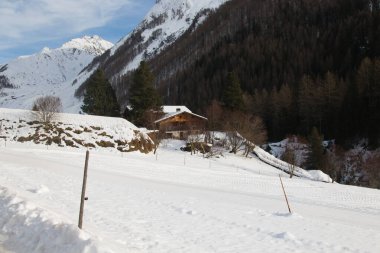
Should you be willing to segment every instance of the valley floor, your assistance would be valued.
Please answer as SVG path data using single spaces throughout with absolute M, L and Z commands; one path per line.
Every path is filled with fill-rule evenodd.
M 87 193 L 89 199 L 85 204 L 84 229 L 86 233 L 74 232 L 78 216 L 84 160 L 84 150 L 65 149 L 47 150 L 42 147 L 16 144 L 0 148 L 0 211 L 7 213 L 9 220 L 0 218 L 0 234 L 4 234 L 3 247 L 14 253 L 40 252 L 82 252 L 299 252 L 380 252 L 380 191 L 371 189 L 317 182 L 299 178 L 289 179 L 287 175 L 282 175 L 293 213 L 288 214 L 278 175 L 280 171 L 254 158 L 246 158 L 229 155 L 225 157 L 208 159 L 178 151 L 179 143 L 169 141 L 158 152 L 158 156 L 137 153 L 91 152 L 89 166 Z M 56 231 L 55 236 L 64 238 L 34 238 L 27 230 L 38 231 L 53 216 L 51 225 Z M 89 237 L 96 241 L 91 251 L 77 251 L 89 244 Z M 84 241 L 72 247 L 66 248 L 75 235 Z

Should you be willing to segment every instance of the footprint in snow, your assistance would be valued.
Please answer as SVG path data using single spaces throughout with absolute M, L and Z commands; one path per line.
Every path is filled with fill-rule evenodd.
M 29 189 L 28 191 L 36 194 L 45 194 L 50 192 L 50 189 L 44 185 L 40 185 L 39 187 L 33 189 Z
M 278 233 L 272 234 L 273 237 L 277 239 L 282 239 L 288 241 L 292 241 L 297 244 L 301 244 L 302 243 L 298 240 L 297 240 L 296 236 L 289 232 L 281 232 L 283 233 Z
M 286 217 L 293 218 L 303 218 L 302 216 L 296 213 L 283 213 L 278 212 L 274 213 L 270 216 L 279 217 L 283 217 L 288 218 Z
M 182 210 L 182 213 L 190 215 L 196 215 L 196 212 L 191 210 Z

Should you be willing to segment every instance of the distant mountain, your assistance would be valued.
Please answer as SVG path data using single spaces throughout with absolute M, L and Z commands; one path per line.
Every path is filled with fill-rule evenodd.
M 63 44 L 60 48 L 54 49 L 44 48 L 38 53 L 32 55 L 19 57 L 0 67 L 0 86 L 3 87 L 3 94 L 0 98 L 0 107 L 27 109 L 29 110 L 35 98 L 42 95 L 57 95 L 61 97 L 65 112 L 79 112 L 80 101 L 74 98 L 74 92 L 76 87 L 71 84 L 80 71 L 90 63 L 95 57 L 100 55 L 113 46 L 113 44 L 104 40 L 98 36 L 85 36 L 82 38 L 77 38 Z

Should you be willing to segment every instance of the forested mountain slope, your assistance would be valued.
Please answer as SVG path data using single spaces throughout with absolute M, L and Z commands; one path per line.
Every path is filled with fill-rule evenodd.
M 267 125 L 271 139 L 278 139 L 289 133 L 308 134 L 312 126 L 317 126 L 326 137 L 345 140 L 354 136 L 369 137 L 376 143 L 380 133 L 375 123 L 380 119 L 379 113 L 380 89 L 379 79 L 380 33 L 380 22 L 379 1 L 356 0 L 352 1 L 334 0 L 313 1 L 309 0 L 270 1 L 234 0 L 225 4 L 194 31 L 190 31 L 150 62 L 156 76 L 158 85 L 167 103 L 189 105 L 194 111 L 203 112 L 213 99 L 221 100 L 229 71 L 235 71 L 240 80 L 243 91 L 247 93 L 246 100 L 247 109 L 263 117 Z
M 228 0 L 157 0 L 155 4 L 136 28 L 132 32 L 121 39 L 113 48 L 102 55 L 94 59 L 87 67 L 77 78 L 77 82 L 84 83 L 85 79 L 98 68 L 102 68 L 113 85 L 119 95 L 119 100 L 125 105 L 127 90 L 122 87 L 123 77 L 131 71 L 137 68 L 141 60 L 145 60 L 153 58 L 174 42 L 187 31 L 201 24 L 212 10 L 216 8 Z M 77 91 L 76 95 L 81 96 L 85 87 L 83 86 Z
M 156 53 L 143 55 L 140 59 L 147 60 L 156 78 L 156 86 L 163 97 L 166 104 L 185 104 L 198 113 L 204 113 L 213 99 L 221 100 L 229 71 L 235 71 L 245 96 L 245 109 L 263 118 L 268 129 L 270 140 L 282 139 L 287 134 L 309 134 L 314 125 L 328 138 L 335 138 L 342 143 L 357 138 L 369 138 L 371 146 L 378 146 L 379 130 L 375 123 L 380 120 L 380 87 L 379 83 L 380 29 L 380 4 L 378 0 L 291 0 L 287 1 L 273 0 L 230 0 L 217 9 L 202 9 L 178 38 L 162 47 Z M 98 58 L 88 67 L 86 71 L 99 66 L 104 69 L 118 95 L 119 103 L 124 107 L 128 101 L 132 69 L 127 67 L 129 52 L 135 54 L 143 51 L 142 44 L 133 42 L 134 35 L 137 40 L 147 39 L 142 35 L 144 31 L 137 29 L 120 45 Z M 144 25 L 148 27 L 156 27 L 167 20 L 165 12 L 163 16 L 157 15 Z M 207 12 L 207 19 L 202 15 L 202 23 L 197 20 L 203 12 Z M 76 92 L 79 97 L 82 93 L 83 87 Z M 159 32 L 165 35 L 165 29 Z

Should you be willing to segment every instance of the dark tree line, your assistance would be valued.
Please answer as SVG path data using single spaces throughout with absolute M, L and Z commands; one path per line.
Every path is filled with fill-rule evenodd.
M 271 141 L 283 138 L 288 134 L 297 134 L 308 135 L 314 126 L 327 138 L 336 138 L 342 143 L 357 137 L 368 137 L 374 146 L 378 145 L 379 131 L 374 122 L 379 121 L 378 64 L 380 53 L 380 11 L 379 1 L 357 0 L 323 0 L 319 1 L 303 0 L 279 1 L 236 0 L 228 2 L 213 14 L 196 30 L 186 34 L 161 54 L 149 62 L 156 76 L 161 94 L 165 96 L 165 103 L 184 104 L 202 114 L 214 99 L 223 101 L 223 95 L 229 81 L 229 73 L 233 71 L 239 80 L 246 99 L 247 109 L 264 119 Z M 168 77 L 167 73 L 176 70 L 174 75 Z
M 379 98 L 378 91 L 380 48 L 380 0 L 372 0 L 231 0 L 215 11 L 200 25 L 194 26 L 175 42 L 158 55 L 147 62 L 155 77 L 154 85 L 163 97 L 166 104 L 185 104 L 195 112 L 203 114 L 214 99 L 223 102 L 224 90 L 228 87 L 229 73 L 233 72 L 239 81 L 243 93 L 245 109 L 263 119 L 267 127 L 270 141 L 283 138 L 288 134 L 308 135 L 314 126 L 327 138 L 336 138 L 342 144 L 355 138 L 368 137 L 372 146 L 378 145 L 379 131 L 375 124 L 379 119 Z M 105 69 L 106 75 L 111 81 L 121 105 L 126 106 L 130 97 L 129 91 L 133 81 L 133 72 L 123 76 L 115 76 L 133 56 L 143 51 L 146 45 L 140 45 L 136 50 L 135 43 L 141 42 L 141 32 L 136 32 L 111 57 L 107 53 L 97 59 Z M 154 22 L 163 22 L 162 16 Z

